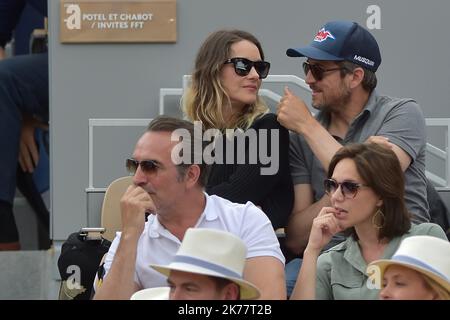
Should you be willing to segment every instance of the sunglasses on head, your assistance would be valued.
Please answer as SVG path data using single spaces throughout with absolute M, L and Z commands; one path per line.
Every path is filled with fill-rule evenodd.
M 143 173 L 147 174 L 155 172 L 158 167 L 159 167 L 157 163 L 153 160 L 145 160 L 139 161 L 130 158 L 126 160 L 126 167 L 129 173 L 134 175 L 136 172 L 139 166 L 140 166 Z
M 303 70 L 305 74 L 306 77 L 308 73 L 310 70 L 315 80 L 319 81 L 323 79 L 324 75 L 324 73 L 332 71 L 342 70 L 346 69 L 343 67 L 339 67 L 327 69 L 324 68 L 319 65 L 315 64 L 311 64 L 308 62 L 303 62 Z
M 343 196 L 344 197 L 350 199 L 354 198 L 357 194 L 360 187 L 366 186 L 366 185 L 349 181 L 345 181 L 339 184 L 336 180 L 332 179 L 326 179 L 325 178 L 324 183 L 325 192 L 330 196 L 335 193 L 338 188 L 340 187 L 341 192 Z
M 263 79 L 267 77 L 270 67 L 270 63 L 265 61 L 253 61 L 243 58 L 235 57 L 237 58 L 232 58 L 225 61 L 224 64 L 228 64 L 232 63 L 234 66 L 235 73 L 240 76 L 247 76 L 250 72 L 253 67 L 254 67 L 256 71 L 259 76 L 259 79 Z

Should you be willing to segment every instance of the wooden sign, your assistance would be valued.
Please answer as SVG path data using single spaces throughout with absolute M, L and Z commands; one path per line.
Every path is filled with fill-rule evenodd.
M 176 0 L 133 0 L 129 1 L 123 0 L 60 0 L 60 43 L 120 43 L 165 42 L 176 42 Z

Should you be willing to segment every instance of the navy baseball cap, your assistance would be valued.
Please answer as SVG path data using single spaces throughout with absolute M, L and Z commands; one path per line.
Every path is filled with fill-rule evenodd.
M 381 56 L 378 44 L 374 37 L 365 29 L 355 22 L 345 21 L 333 21 L 325 24 L 318 32 L 313 40 L 308 46 L 300 48 L 291 48 L 286 51 L 286 54 L 291 57 L 305 57 L 317 60 L 342 61 L 344 60 L 352 62 L 374 72 L 377 70 L 381 62 Z

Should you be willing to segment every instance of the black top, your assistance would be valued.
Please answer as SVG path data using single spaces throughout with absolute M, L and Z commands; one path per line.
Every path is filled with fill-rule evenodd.
M 16 26 L 20 18 L 21 13 L 27 4 L 34 8 L 38 12 L 45 16 L 47 15 L 47 0 L 0 0 L 0 46 L 3 47 L 10 41 L 12 36 L 12 32 Z
M 206 188 L 207 194 L 215 194 L 236 203 L 246 203 L 248 200 L 261 207 L 272 223 L 274 229 L 286 226 L 293 207 L 294 197 L 293 185 L 289 169 L 289 135 L 288 130 L 279 124 L 275 114 L 264 114 L 255 120 L 251 127 L 245 132 L 248 136 L 251 130 L 255 130 L 258 143 L 249 144 L 249 139 L 245 139 L 245 160 L 244 164 L 238 164 L 236 160 L 243 154 L 238 152 L 237 138 L 234 137 L 234 160 L 232 164 L 226 164 L 227 144 L 230 151 L 231 141 L 223 136 L 224 146 L 223 164 L 213 163 Z M 279 148 L 274 148 L 274 152 L 278 151 L 278 169 L 276 171 L 275 160 L 276 156 L 271 154 L 271 142 L 273 138 Z M 261 174 L 261 168 L 269 168 L 276 173 L 269 175 Z M 253 161 L 249 154 L 249 149 L 254 157 Z M 219 157 L 216 149 L 216 159 Z M 259 148 L 261 144 L 263 148 Z
M 6 44 L 11 40 L 12 34 L 13 31 L 19 21 L 21 13 L 27 4 L 34 8 L 38 12 L 44 16 L 47 16 L 47 0 L 0 0 L 0 46 L 4 48 Z

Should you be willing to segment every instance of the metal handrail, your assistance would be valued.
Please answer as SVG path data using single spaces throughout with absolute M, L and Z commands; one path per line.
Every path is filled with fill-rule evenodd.
M 445 151 L 427 142 L 425 151 L 441 160 L 444 160 L 445 164 L 445 178 L 442 178 L 430 171 L 426 170 L 426 176 L 436 185 L 438 190 L 450 190 L 450 118 L 425 118 L 426 125 L 430 127 L 434 127 L 438 126 L 445 127 Z M 311 90 L 303 78 L 293 75 L 270 75 L 263 79 L 263 83 L 278 83 L 293 84 L 311 93 Z M 164 114 L 164 97 L 171 95 L 182 95 L 184 90 L 188 87 L 191 80 L 191 75 L 184 75 L 182 78 L 182 88 L 160 88 L 160 103 L 159 108 L 160 114 Z M 280 101 L 282 96 L 269 89 L 263 88 L 259 90 L 260 96 L 264 96 L 274 101 Z
M 94 159 L 94 127 L 110 127 L 125 126 L 123 127 L 132 126 L 139 126 L 146 127 L 151 120 L 152 119 L 116 119 L 111 118 L 107 119 L 89 119 L 88 128 L 88 148 L 89 152 L 88 157 L 88 187 L 84 190 L 87 192 L 103 192 L 106 190 L 106 186 L 104 187 L 94 187 L 94 179 L 93 175 L 94 171 L 93 167 Z
M 450 118 L 425 118 L 426 126 L 433 127 L 445 127 L 445 150 L 442 150 L 433 145 L 429 143 L 426 144 L 426 151 L 435 156 L 439 159 L 444 160 L 445 164 L 445 177 L 444 179 L 426 170 L 426 174 L 429 179 L 437 185 L 437 190 L 450 190 L 450 144 Z

